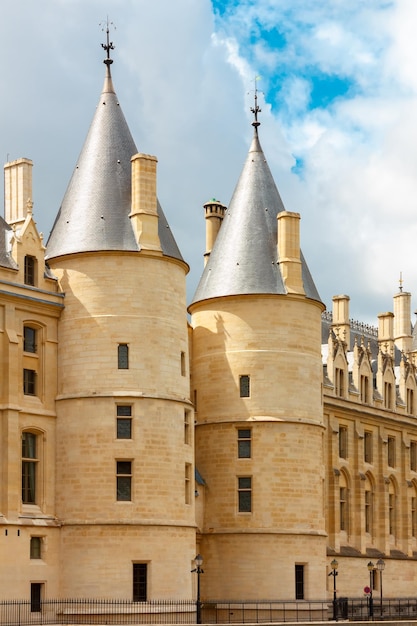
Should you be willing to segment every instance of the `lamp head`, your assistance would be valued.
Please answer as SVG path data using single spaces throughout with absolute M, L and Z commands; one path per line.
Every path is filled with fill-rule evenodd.
M 367 567 L 370 572 L 374 570 L 375 568 L 374 563 L 373 565 L 372 561 L 369 561 L 367 565 Z
M 333 571 L 336 571 L 338 567 L 338 561 L 335 559 L 334 558 L 330 564 L 331 567 Z
M 376 567 L 378 571 L 383 571 L 385 568 L 385 563 L 383 559 L 381 558 L 379 558 L 376 564 Z
M 201 554 L 197 554 L 194 560 L 196 566 L 199 570 L 201 567 L 203 562 L 203 558 L 202 558 Z

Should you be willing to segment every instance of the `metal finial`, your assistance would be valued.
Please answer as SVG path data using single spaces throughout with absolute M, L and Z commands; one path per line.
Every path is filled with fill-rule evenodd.
M 402 272 L 400 272 L 399 285 L 400 292 L 404 291 L 403 290 L 403 285 Z
M 99 26 L 102 26 L 102 31 L 106 30 L 106 44 L 101 44 L 102 48 L 107 52 L 107 58 L 103 61 L 106 65 L 110 65 L 114 62 L 110 57 L 110 51 L 115 49 L 114 43 L 109 41 L 109 35 L 110 25 L 116 30 L 114 23 L 109 21 L 107 16 L 106 22 L 101 22 Z
M 261 111 L 261 109 L 258 105 L 258 97 L 257 82 L 260 78 L 259 76 L 255 76 L 254 83 L 255 81 L 255 85 L 254 96 L 255 106 L 250 109 L 253 114 L 254 114 L 254 118 L 255 118 L 251 125 L 255 127 L 255 129 L 261 124 L 258 120 L 258 115 Z

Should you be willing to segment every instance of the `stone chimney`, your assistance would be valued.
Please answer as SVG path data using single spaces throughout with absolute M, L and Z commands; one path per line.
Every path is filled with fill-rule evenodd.
M 218 234 L 227 208 L 217 200 L 213 199 L 212 200 L 204 204 L 206 225 L 206 250 L 204 256 L 204 265 L 206 265 Z
M 9 225 L 23 223 L 28 213 L 32 212 L 32 172 L 33 162 L 25 157 L 20 159 L 4 164 L 4 190 L 5 212 L 5 220 Z
M 348 351 L 350 348 L 350 332 L 349 309 L 350 296 L 346 295 L 337 295 L 333 297 L 333 308 L 332 315 L 333 319 L 332 323 L 332 327 L 337 337 L 346 343 Z
M 278 259 L 284 283 L 288 293 L 294 293 L 305 294 L 302 278 L 302 268 L 300 252 L 300 214 L 293 212 L 283 211 L 277 214 L 278 226 Z
M 393 297 L 394 309 L 394 329 L 393 334 L 396 347 L 402 352 L 407 353 L 411 350 L 412 342 L 411 313 L 411 293 L 401 291 Z
M 131 160 L 132 164 L 132 196 L 130 217 L 136 238 L 141 250 L 145 250 L 157 252 L 162 252 L 158 232 L 158 222 L 159 218 L 157 210 L 156 171 L 157 158 L 152 156 L 139 153 L 133 156 Z
M 394 354 L 394 314 L 391 312 L 387 312 L 378 315 L 378 341 L 380 348 L 381 352 L 387 353 L 391 356 L 395 355 Z

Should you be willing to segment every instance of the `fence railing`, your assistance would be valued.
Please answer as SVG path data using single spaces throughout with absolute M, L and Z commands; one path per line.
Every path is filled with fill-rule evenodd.
M 195 600 L 155 600 L 144 602 L 135 602 L 120 599 L 46 599 L 35 603 L 28 600 L 0 600 L 0 626 L 69 625 L 108 625 L 157 624 L 195 624 L 197 620 L 197 604 Z M 245 624 L 280 622 L 321 622 L 334 619 L 356 621 L 405 620 L 417 620 L 417 598 L 409 598 L 374 600 L 370 602 L 369 598 L 338 598 L 334 607 L 332 600 L 314 601 L 246 601 L 202 600 L 201 605 L 201 623 L 206 624 Z

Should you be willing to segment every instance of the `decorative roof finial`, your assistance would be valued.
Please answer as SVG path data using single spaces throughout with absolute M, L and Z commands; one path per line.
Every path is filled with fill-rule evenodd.
M 255 81 L 255 87 L 254 96 L 255 106 L 250 109 L 251 111 L 254 115 L 254 120 L 252 123 L 252 127 L 253 125 L 256 130 L 260 123 L 258 120 L 258 113 L 260 113 L 261 109 L 258 105 L 257 99 L 258 101 L 257 92 L 258 94 L 257 85 L 257 81 L 262 77 L 258 76 L 255 76 L 254 83 Z
M 399 285 L 400 292 L 404 291 L 403 290 L 403 285 L 402 272 L 400 272 Z
M 105 22 L 101 22 L 99 26 L 102 26 L 102 31 L 106 30 L 106 37 L 107 39 L 106 44 L 101 44 L 102 48 L 107 52 L 107 58 L 103 61 L 107 66 L 112 65 L 113 61 L 110 57 L 110 51 L 115 49 L 114 43 L 109 41 L 109 29 L 111 25 L 116 30 L 114 23 L 109 21 L 108 16 Z

